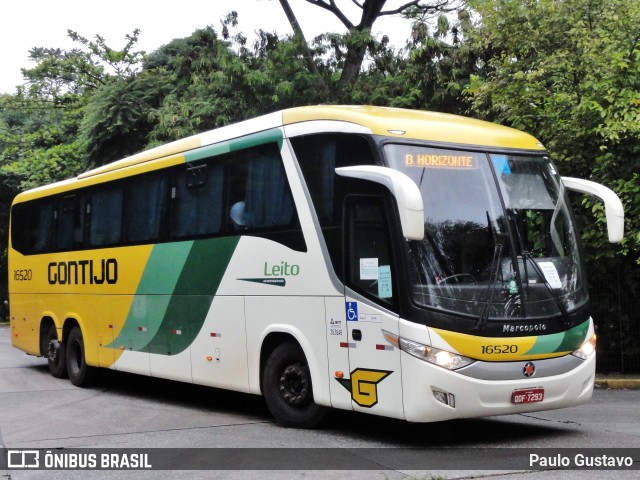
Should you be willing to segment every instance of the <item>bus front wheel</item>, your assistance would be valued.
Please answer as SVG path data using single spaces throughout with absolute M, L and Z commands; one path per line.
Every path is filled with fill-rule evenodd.
M 297 344 L 286 342 L 275 348 L 268 358 L 264 366 L 262 383 L 265 400 L 269 409 L 278 423 L 286 427 L 303 428 L 311 428 L 318 425 L 326 413 L 326 408 L 318 405 L 314 402 L 311 376 L 304 353 Z
M 82 333 L 79 327 L 74 327 L 70 332 L 66 341 L 66 359 L 68 375 L 72 384 L 79 387 L 85 387 L 90 385 L 95 375 L 95 368 L 87 365 L 85 357 L 85 351 Z

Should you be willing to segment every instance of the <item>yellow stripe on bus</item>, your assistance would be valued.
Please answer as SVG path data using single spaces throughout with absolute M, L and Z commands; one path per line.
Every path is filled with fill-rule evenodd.
M 478 360 L 489 361 L 508 361 L 531 360 L 546 358 L 552 358 L 565 355 L 569 352 L 538 352 L 530 354 L 529 353 L 538 340 L 538 336 L 510 337 L 484 337 L 465 334 L 443 330 L 435 328 L 431 330 L 436 333 L 459 354 Z

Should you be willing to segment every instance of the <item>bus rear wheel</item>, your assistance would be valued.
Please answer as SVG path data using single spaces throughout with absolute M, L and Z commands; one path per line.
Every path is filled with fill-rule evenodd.
M 303 428 L 311 428 L 317 426 L 323 418 L 327 409 L 314 403 L 311 376 L 307 362 L 303 352 L 297 344 L 286 342 L 275 348 L 266 361 L 263 372 L 262 384 L 263 394 L 268 407 L 278 423 L 286 427 Z
M 85 351 L 82 333 L 79 327 L 74 327 L 70 332 L 66 341 L 66 360 L 68 375 L 72 384 L 79 387 L 86 387 L 90 385 L 94 379 L 95 375 L 95 368 L 90 366 L 86 363 Z
M 49 370 L 52 375 L 57 378 L 67 378 L 66 353 L 65 346 L 59 341 L 55 324 L 51 324 L 47 332 L 46 345 L 46 352 Z

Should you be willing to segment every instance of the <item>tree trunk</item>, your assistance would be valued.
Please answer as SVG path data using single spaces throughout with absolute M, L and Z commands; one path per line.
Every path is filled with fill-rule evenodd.
M 294 35 L 299 38 L 302 45 L 304 58 L 309 72 L 318 77 L 322 82 L 325 97 L 328 98 L 330 93 L 329 88 L 324 79 L 322 79 L 314 60 L 303 32 L 292 9 L 291 8 L 288 0 L 279 0 L 280 3 L 294 32 Z

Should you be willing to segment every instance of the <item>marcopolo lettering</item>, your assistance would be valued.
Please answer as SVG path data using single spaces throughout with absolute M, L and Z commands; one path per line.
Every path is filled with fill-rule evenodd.
M 61 262 L 50 262 L 48 265 L 48 282 L 52 285 L 79 285 L 94 284 L 98 285 L 107 284 L 116 284 L 118 280 L 118 264 L 115 258 L 96 260 L 84 260 Z
M 518 333 L 537 332 L 541 332 L 546 330 L 547 328 L 546 324 L 542 323 L 536 324 L 512 325 L 503 325 L 503 333 Z

